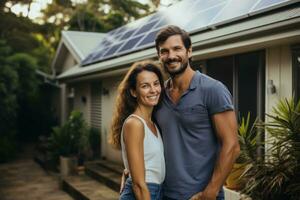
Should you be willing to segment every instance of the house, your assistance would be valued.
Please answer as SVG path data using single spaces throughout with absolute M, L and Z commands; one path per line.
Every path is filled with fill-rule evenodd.
M 67 31 L 62 32 L 62 38 L 53 63 L 55 75 L 60 84 L 61 90 L 61 122 L 65 120 L 69 112 L 73 109 L 81 110 L 89 125 L 100 129 L 102 140 L 101 148 L 102 156 L 110 160 L 121 163 L 120 151 L 113 149 L 107 142 L 109 127 L 113 110 L 113 105 L 119 82 L 132 63 L 146 59 L 157 59 L 153 41 L 158 30 L 166 24 L 175 24 L 190 32 L 193 49 L 193 67 L 223 82 L 232 93 L 238 117 L 244 116 L 250 111 L 253 118 L 257 116 L 263 119 L 265 113 L 270 113 L 277 100 L 294 95 L 300 100 L 300 0 L 276 0 L 272 1 L 262 0 L 214 0 L 208 1 L 200 0 L 194 1 L 184 0 L 164 10 L 136 21 L 105 34 Z
M 54 77 L 64 72 L 72 70 L 78 68 L 83 59 L 96 47 L 95 43 L 96 44 L 100 42 L 105 35 L 101 33 L 96 33 L 73 31 L 62 31 L 61 40 L 57 49 L 54 59 L 52 63 L 52 71 Z M 89 93 L 85 89 L 85 84 L 81 84 L 81 88 L 77 88 L 76 99 L 75 96 L 74 89 L 66 86 L 69 85 L 68 81 L 64 82 L 60 82 L 60 94 L 58 98 L 60 112 L 59 117 L 61 123 L 65 122 L 65 121 L 72 110 L 75 108 L 82 111 L 85 118 L 89 125 L 91 125 L 90 120 L 89 111 L 85 109 L 85 104 L 78 97 L 85 99 Z M 99 128 L 100 124 L 91 124 L 94 126 Z M 98 113 L 97 118 L 101 117 Z M 100 99 L 97 101 L 101 101 Z

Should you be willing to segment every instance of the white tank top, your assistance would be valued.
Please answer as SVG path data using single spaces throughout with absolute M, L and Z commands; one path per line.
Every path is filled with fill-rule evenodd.
M 124 123 L 125 123 L 127 119 L 131 117 L 135 117 L 139 119 L 143 123 L 144 127 L 144 153 L 145 175 L 145 179 L 147 183 L 155 183 L 160 184 L 164 181 L 165 175 L 165 165 L 164 152 L 162 140 L 160 133 L 155 124 L 155 126 L 157 133 L 157 138 L 147 125 L 145 120 L 139 116 L 137 115 L 132 114 L 126 119 Z M 125 168 L 129 170 L 127 155 L 124 142 L 123 135 L 123 129 L 122 127 L 121 136 L 121 140 L 122 156 Z

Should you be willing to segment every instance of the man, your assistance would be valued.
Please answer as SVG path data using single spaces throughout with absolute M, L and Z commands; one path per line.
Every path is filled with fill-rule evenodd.
M 190 65 L 192 54 L 191 40 L 187 32 L 175 26 L 167 26 L 157 34 L 155 42 L 159 59 L 166 72 L 170 75 L 170 79 L 166 83 L 166 92 L 161 105 L 155 114 L 156 120 L 161 129 L 163 138 L 166 164 L 166 176 L 163 188 L 164 200 L 183 200 L 187 199 L 196 200 L 207 200 L 224 199 L 224 194 L 222 188 L 224 182 L 227 176 L 230 172 L 233 164 L 239 153 L 239 146 L 237 136 L 237 124 L 230 93 L 222 83 L 192 69 Z

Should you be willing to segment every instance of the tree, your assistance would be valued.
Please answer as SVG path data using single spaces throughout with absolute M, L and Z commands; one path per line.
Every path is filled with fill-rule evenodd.
M 70 20 L 68 24 L 70 30 L 87 31 L 97 32 L 106 30 L 108 29 L 108 25 L 103 22 L 104 21 L 99 20 L 95 14 L 90 11 L 88 11 L 83 7 L 79 7 L 74 13 Z
M 8 63 L 6 58 L 10 55 L 11 51 L 10 47 L 6 44 L 5 40 L 0 40 L 0 111 L 1 109 L 0 116 L 0 121 L 1 119 L 0 127 L 0 131 L 1 135 L 9 135 L 15 128 L 16 117 L 17 103 L 17 98 L 16 93 L 18 86 L 18 75 L 16 71 L 10 67 Z
M 5 40 L 0 40 L 0 111 L 1 109 L 0 116 L 0 163 L 12 158 L 15 152 L 15 144 L 16 120 L 17 114 L 16 116 L 16 111 L 18 107 L 17 104 L 17 97 L 16 93 L 18 86 L 18 75 L 16 71 L 10 67 L 7 61 L 7 57 L 11 55 L 11 48 L 7 45 Z
M 18 137 L 21 141 L 34 140 L 38 134 L 36 130 L 37 125 L 39 124 L 33 123 L 37 121 L 36 118 L 38 117 L 34 111 L 36 110 L 36 100 L 39 94 L 38 92 L 39 82 L 36 75 L 37 66 L 37 62 L 35 58 L 30 55 L 23 53 L 18 53 L 13 55 L 8 58 L 8 63 L 9 61 L 11 67 L 17 72 L 19 85 L 16 91 L 18 108 L 16 113 L 17 115 L 17 125 L 16 123 Z
M 49 29 L 41 25 L 36 24 L 27 18 L 21 17 L 22 16 L 17 16 L 13 13 L 0 12 L 0 27 L 6 27 L 0 29 L 0 39 L 5 38 L 7 44 L 10 46 L 12 53 L 25 53 L 30 55 L 34 57 L 38 62 L 39 70 L 50 73 L 50 63 L 52 58 L 54 54 L 54 48 L 48 43 L 49 39 L 42 35 L 49 36 L 44 32 L 50 32 Z M 53 27 L 47 26 L 51 28 Z
M 70 1 L 55 1 L 51 4 L 43 11 L 44 15 L 44 22 L 51 22 L 55 24 L 62 29 L 67 29 L 76 30 L 87 31 L 91 30 L 101 32 L 106 32 L 147 14 L 149 14 L 149 6 L 142 4 L 137 1 L 133 0 L 125 0 L 121 1 L 113 0 L 92 0 L 81 3 L 73 3 Z

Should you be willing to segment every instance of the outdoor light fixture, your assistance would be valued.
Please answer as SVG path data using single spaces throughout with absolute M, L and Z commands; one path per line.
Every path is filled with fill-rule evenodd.
M 87 100 L 88 99 L 84 96 L 81 96 L 81 102 L 85 104 Z
M 276 88 L 273 82 L 273 80 L 268 80 L 267 83 L 267 93 L 270 94 L 275 94 L 276 92 Z
M 74 98 L 75 96 L 75 89 L 74 88 L 70 88 L 68 95 L 68 98 Z
M 109 90 L 105 88 L 102 88 L 102 95 L 104 96 L 109 95 Z

